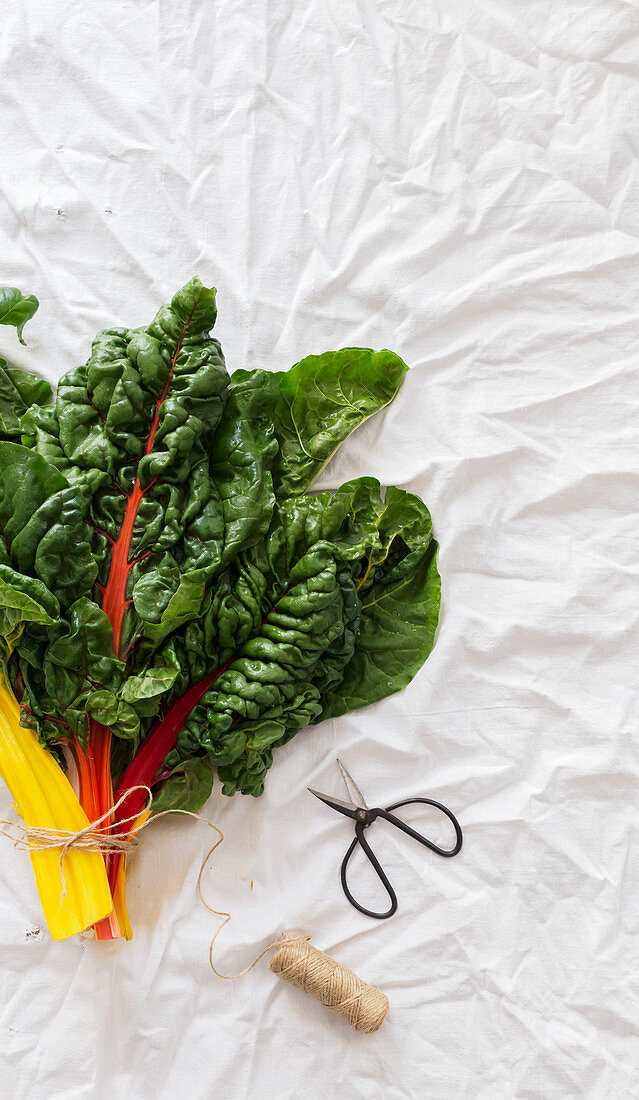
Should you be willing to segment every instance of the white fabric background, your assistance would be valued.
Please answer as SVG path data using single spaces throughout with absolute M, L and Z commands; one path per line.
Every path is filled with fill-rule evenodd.
M 436 650 L 404 694 L 301 735 L 278 755 L 263 798 L 226 800 L 216 792 L 206 810 L 228 836 L 204 882 L 211 902 L 234 913 L 217 946 L 218 965 L 238 969 L 284 927 L 310 931 L 318 944 L 385 988 L 392 1010 L 377 1036 L 358 1036 L 318 1005 L 275 979 L 264 963 L 235 984 L 214 978 L 206 956 L 215 921 L 197 902 L 194 879 L 210 838 L 204 825 L 176 820 L 149 829 L 129 874 L 133 943 L 51 942 L 45 931 L 26 856 L 1 843 L 0 921 L 2 1093 L 17 1100 L 323 1099 L 540 1100 L 634 1098 L 638 1090 L 638 929 L 636 669 L 639 456 L 637 442 L 639 12 L 624 0 L 476 2 L 421 0 L 181 0 L 24 0 L 2 12 L 0 101 L 2 281 L 37 293 L 42 305 L 19 352 L 11 330 L 0 330 L 0 350 L 54 378 L 85 357 L 98 327 L 143 322 L 193 273 L 218 286 L 218 328 L 229 366 L 287 367 L 304 354 L 346 344 L 392 347 L 413 367 L 395 404 L 351 439 L 325 476 L 325 485 L 368 471 L 423 495 L 433 512 L 446 598 Z M 423 792 L 454 806 L 465 830 L 465 849 L 446 862 L 376 827 L 374 841 L 398 888 L 401 910 L 391 922 L 371 923 L 346 904 L 337 871 L 351 828 L 306 794 L 306 783 L 340 794 L 338 752 L 373 803 Z

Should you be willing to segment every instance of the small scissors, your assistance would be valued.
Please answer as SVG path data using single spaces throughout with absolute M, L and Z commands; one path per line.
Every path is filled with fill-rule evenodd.
M 380 816 L 440 856 L 449 858 L 458 854 L 462 846 L 462 831 L 456 818 L 448 808 L 435 800 L 419 797 L 402 800 L 383 808 L 368 808 L 363 796 L 345 767 L 338 758 L 337 763 L 341 772 L 351 801 L 348 803 L 308 788 L 309 792 L 330 807 L 354 820 L 356 836 L 347 851 L 341 866 L 341 880 L 344 893 L 351 904 L 363 914 L 378 919 L 388 918 L 396 912 L 398 903 L 396 895 L 378 860 L 365 839 L 364 831 Z M 346 877 L 347 865 L 359 843 L 385 888 L 391 903 L 386 912 L 373 912 L 356 901 L 349 889 Z M 418 803 L 433 806 L 444 813 L 453 824 L 456 836 L 455 846 L 449 850 L 443 849 L 413 829 L 391 812 L 401 807 Z

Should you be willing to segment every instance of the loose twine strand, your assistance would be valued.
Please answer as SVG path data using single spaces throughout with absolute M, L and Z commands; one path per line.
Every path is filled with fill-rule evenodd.
M 13 841 L 16 848 L 34 851 L 60 848 L 59 866 L 63 886 L 61 900 L 67 895 L 63 859 L 71 849 L 108 854 L 126 854 L 139 844 L 139 833 L 150 824 L 169 814 L 179 813 L 205 823 L 218 834 L 218 839 L 203 859 L 197 879 L 197 891 L 200 901 L 209 912 L 223 919 L 213 935 L 209 949 L 209 964 L 216 976 L 225 980 L 234 980 L 247 974 L 272 950 L 277 948 L 268 965 L 272 972 L 293 986 L 309 994 L 347 1022 L 355 1030 L 368 1034 L 376 1032 L 384 1021 L 389 1005 L 388 998 L 376 987 L 369 985 L 350 969 L 310 944 L 311 936 L 288 931 L 268 945 L 248 966 L 234 974 L 222 974 L 213 963 L 213 951 L 218 935 L 231 920 L 231 913 L 215 910 L 205 899 L 202 889 L 202 878 L 208 861 L 225 838 L 220 828 L 202 816 L 191 811 L 176 809 L 161 811 L 148 818 L 129 834 L 117 835 L 100 829 L 115 813 L 133 791 L 146 790 L 148 797 L 144 812 L 150 813 L 153 800 L 152 790 L 144 784 L 129 789 L 112 808 L 80 830 L 73 831 L 31 826 L 0 819 L 0 833 Z M 141 814 L 137 813 L 118 821 L 119 827 L 134 823 Z

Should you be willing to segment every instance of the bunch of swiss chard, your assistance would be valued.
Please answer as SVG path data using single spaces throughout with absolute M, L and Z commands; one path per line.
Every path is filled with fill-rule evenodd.
M 332 492 L 308 492 L 334 451 L 358 425 L 392 401 L 408 368 L 394 353 L 353 347 L 306 358 L 285 372 L 256 369 L 227 373 L 220 343 L 209 335 L 216 319 L 215 292 L 193 278 L 145 328 L 112 328 L 97 334 L 88 362 L 63 376 L 54 399 L 48 384 L 0 360 L 0 638 L 3 642 L 0 706 L 0 768 L 26 821 L 69 828 L 102 818 L 105 833 L 129 833 L 148 816 L 146 788 L 153 790 L 153 810 L 200 809 L 210 795 L 215 771 L 225 794 L 260 794 L 276 749 L 308 725 L 381 699 L 407 685 L 433 648 L 441 592 L 430 515 L 420 498 L 392 486 L 383 492 L 374 477 L 358 477 Z M 91 857 L 92 894 L 70 924 L 58 910 L 81 902 L 39 889 L 52 932 L 61 936 L 94 922 L 99 939 L 130 935 L 124 893 L 125 857 L 69 852 L 68 879 L 79 856 Z M 0 321 L 21 328 L 38 303 L 7 288 L 0 292 Z M 26 766 L 50 813 L 37 806 L 28 811 L 15 774 Z M 71 789 L 63 772 L 66 748 L 77 766 L 80 805 L 69 818 Z M 62 792 L 51 796 L 51 766 Z M 33 760 L 23 764 L 25 744 Z

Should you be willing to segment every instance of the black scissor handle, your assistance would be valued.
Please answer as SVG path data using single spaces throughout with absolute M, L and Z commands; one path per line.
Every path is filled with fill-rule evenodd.
M 388 806 L 384 809 L 377 808 L 377 815 L 382 817 L 414 839 L 442 857 L 449 858 L 458 854 L 462 847 L 463 839 L 461 828 L 454 814 L 444 805 L 432 799 L 418 797 L 403 800 Z M 399 818 L 393 815 L 392 811 L 411 804 L 423 804 L 430 805 L 441 811 L 451 821 L 455 830 L 456 842 L 453 848 L 449 850 L 440 847 L 409 826 Z
M 397 897 L 377 858 L 366 840 L 364 832 L 370 822 L 356 821 L 355 829 L 356 835 L 346 853 L 341 866 L 341 880 L 344 893 L 351 904 L 363 914 L 376 919 L 386 919 L 396 912 L 398 905 Z M 412 798 L 397 802 L 385 808 L 375 808 L 367 812 L 371 820 L 381 817 L 437 854 L 446 858 L 454 857 L 461 849 L 463 841 L 462 830 L 454 814 L 447 807 L 433 799 L 423 798 Z M 348 864 L 359 843 L 376 872 L 389 897 L 391 904 L 386 912 L 374 912 L 361 905 L 353 896 L 348 886 L 346 874 Z M 411 804 L 423 804 L 430 805 L 443 812 L 453 825 L 455 830 L 456 842 L 452 849 L 443 849 L 415 830 L 393 814 L 392 811 Z
M 396 912 L 398 904 L 396 895 L 377 858 L 365 839 L 364 832 L 366 825 L 358 820 L 355 827 L 356 835 L 344 857 L 341 867 L 341 880 L 344 893 L 351 904 L 363 914 L 376 919 L 385 919 L 391 916 Z M 384 912 L 374 912 L 364 907 L 354 898 L 349 889 L 346 876 L 347 866 L 358 844 L 360 845 L 376 872 L 389 897 L 391 904 L 388 910 Z

